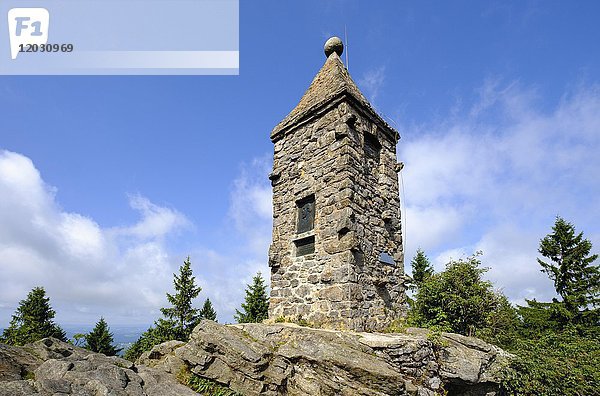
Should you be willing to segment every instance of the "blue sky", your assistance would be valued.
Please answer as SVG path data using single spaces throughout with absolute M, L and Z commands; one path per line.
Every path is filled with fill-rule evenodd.
M 270 238 L 270 186 L 266 178 L 271 165 L 272 146 L 268 133 L 296 104 L 325 60 L 321 47 L 328 37 L 348 33 L 349 71 L 370 101 L 402 134 L 397 157 L 406 164 L 403 174 L 407 269 L 417 247 L 422 247 L 440 270 L 447 260 L 483 250 L 489 278 L 516 303 L 532 297 L 547 301 L 554 295 L 551 282 L 540 272 L 536 261 L 538 244 L 559 214 L 577 225 L 600 251 L 600 158 L 600 26 L 597 22 L 600 6 L 597 2 L 487 2 L 317 1 L 242 1 L 240 5 L 240 76 L 116 77 L 0 77 L 0 105 L 4 120 L 0 133 L 0 326 L 6 325 L 19 300 L 35 285 L 45 285 L 61 323 L 90 323 L 103 314 L 110 324 L 151 324 L 166 303 L 164 294 L 172 290 L 172 274 L 189 254 L 203 290 L 200 298 L 211 297 L 222 321 L 230 321 L 243 296 L 243 289 L 258 269 L 267 275 L 266 254 Z

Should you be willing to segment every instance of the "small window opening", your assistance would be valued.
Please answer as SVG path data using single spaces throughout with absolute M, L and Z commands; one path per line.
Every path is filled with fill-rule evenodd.
M 364 147 L 365 155 L 368 159 L 372 159 L 379 165 L 380 159 L 381 145 L 376 136 L 369 134 L 365 134 L 364 139 Z
M 310 231 L 314 229 L 315 207 L 315 198 L 313 194 L 297 202 L 298 213 L 297 226 L 297 232 L 298 234 Z
M 309 237 L 294 241 L 294 242 L 296 246 L 296 256 L 302 256 L 314 253 L 315 251 L 315 236 L 311 236 Z

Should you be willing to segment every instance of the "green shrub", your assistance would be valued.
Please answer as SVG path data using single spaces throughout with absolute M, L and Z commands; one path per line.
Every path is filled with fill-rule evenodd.
M 158 321 L 156 327 L 151 327 L 140 336 L 126 351 L 124 355 L 124 358 L 130 361 L 135 362 L 143 353 L 152 349 L 155 345 L 175 339 L 171 330 L 173 327 L 161 326 L 161 321 Z
M 406 330 L 408 326 L 407 322 L 405 318 L 399 318 L 394 320 L 382 331 L 385 333 L 406 333 Z
M 242 396 L 242 395 L 209 379 L 201 377 L 195 374 L 190 372 L 186 366 L 182 366 L 182 367 L 176 376 L 180 383 L 201 394 L 207 396 Z
M 517 395 L 562 396 L 569 395 L 578 395 L 587 396 L 600 395 L 600 341 L 597 337 L 581 336 L 572 328 L 559 333 L 549 332 L 531 339 L 521 338 L 515 342 L 511 352 L 516 355 L 516 359 L 512 362 L 509 373 L 503 385 L 508 394 Z

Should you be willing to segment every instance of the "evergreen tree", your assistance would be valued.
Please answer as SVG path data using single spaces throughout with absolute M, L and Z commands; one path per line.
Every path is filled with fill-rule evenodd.
M 243 313 L 236 309 L 235 319 L 236 319 L 238 323 L 257 323 L 267 319 L 268 315 L 269 299 L 266 292 L 266 286 L 260 272 L 258 272 L 256 276 L 253 277 L 253 283 L 246 288 L 245 295 L 245 302 L 241 304 L 243 311 Z
M 210 320 L 217 321 L 217 314 L 213 307 L 211 302 L 209 298 L 207 298 L 204 303 L 202 308 L 200 312 L 200 316 L 201 318 Z
M 551 262 L 544 261 L 538 258 L 538 263 L 542 266 L 542 271 L 546 273 L 554 283 L 556 291 L 562 299 L 565 308 L 570 314 L 574 322 L 579 323 L 585 320 L 585 316 L 593 316 L 597 319 L 597 315 L 593 313 L 600 302 L 600 268 L 593 263 L 598 258 L 598 254 L 590 254 L 593 245 L 588 239 L 584 239 L 581 231 L 578 235 L 572 224 L 557 216 L 552 232 L 543 238 L 540 242 L 539 253 Z
M 36 287 L 30 292 L 25 300 L 20 301 L 19 305 L 12 317 L 9 327 L 5 329 L 0 340 L 5 343 L 13 345 L 22 345 L 33 342 L 48 337 L 53 337 L 66 342 L 66 335 L 60 326 L 54 323 L 55 311 L 51 308 L 49 300 L 43 287 Z
M 84 336 L 86 343 L 85 348 L 95 352 L 104 354 L 108 356 L 113 356 L 122 350 L 116 348 L 112 345 L 114 341 L 113 336 L 106 322 L 102 316 L 92 331 Z
M 477 257 L 479 253 L 464 260 L 450 261 L 443 272 L 432 275 L 423 282 L 419 288 L 413 308 L 410 313 L 409 322 L 414 325 L 448 331 L 470 336 L 487 326 L 491 318 L 495 325 L 499 325 L 505 320 L 500 320 L 501 315 L 494 313 L 500 308 L 505 308 L 501 296 L 495 293 L 491 282 L 482 280 L 482 275 L 488 270 L 479 268 L 481 263 Z
M 156 345 L 173 339 L 172 334 L 172 329 L 164 327 L 159 327 L 155 322 L 155 326 L 148 329 L 127 349 L 124 355 L 124 358 L 133 362 L 145 352 L 151 350 Z
M 551 331 L 555 332 L 564 329 L 568 324 L 573 322 L 573 313 L 566 309 L 563 303 L 554 298 L 552 302 L 540 302 L 535 299 L 529 300 L 526 299 L 527 306 L 517 306 L 518 313 L 521 318 L 522 325 L 520 330 L 523 335 L 527 337 L 534 338 L 546 331 Z
M 172 306 L 169 308 L 160 308 L 165 318 L 160 318 L 131 345 L 124 354 L 125 358 L 131 361 L 135 361 L 143 352 L 151 350 L 154 346 L 167 341 L 174 340 L 187 341 L 193 329 L 201 318 L 200 310 L 193 307 L 193 301 L 199 294 L 202 288 L 195 285 L 195 278 L 192 272 L 189 255 L 184 263 L 179 269 L 179 275 L 174 274 L 174 284 L 176 293 L 173 295 L 167 293 L 167 299 Z
M 412 276 L 414 283 L 413 289 L 417 288 L 434 273 L 433 269 L 427 257 L 423 251 L 419 248 L 415 257 L 411 260 L 412 272 Z
M 176 293 L 173 295 L 167 293 L 167 300 L 172 306 L 169 308 L 161 308 L 161 312 L 167 319 L 160 319 L 157 325 L 164 327 L 173 327 L 174 338 L 185 342 L 199 319 L 199 309 L 193 307 L 193 301 L 199 294 L 202 289 L 195 284 L 195 278 L 192 272 L 190 259 L 189 255 L 179 270 L 179 275 L 174 274 L 174 285 Z
M 80 333 L 75 333 L 73 336 L 73 341 L 68 341 L 70 342 L 74 345 L 80 347 L 84 345 L 86 334 Z

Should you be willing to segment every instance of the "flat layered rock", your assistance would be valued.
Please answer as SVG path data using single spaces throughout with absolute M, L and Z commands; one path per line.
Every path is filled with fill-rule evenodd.
M 115 356 L 110 357 L 89 351 L 52 338 L 47 338 L 32 344 L 16 347 L 0 344 L 0 396 L 60 396 L 64 395 L 87 396 L 107 395 L 112 396 L 190 396 L 197 394 L 176 381 L 175 376 L 142 365 L 136 366 L 131 362 Z
M 161 344 L 142 358 L 144 364 L 172 374 L 185 370 L 229 388 L 244 395 L 436 395 L 445 390 L 454 395 L 468 394 L 492 396 L 498 391 L 502 371 L 509 361 L 510 355 L 498 348 L 474 338 L 444 333 L 433 342 L 427 330 L 410 328 L 403 334 L 361 333 L 316 329 L 289 324 L 253 324 L 223 325 L 204 320 L 194 331 L 188 344 Z
M 424 329 L 409 329 L 403 334 L 387 334 L 316 329 L 289 324 L 253 324 L 223 325 L 210 321 L 202 321 L 193 332 L 189 342 L 170 341 L 159 345 L 142 355 L 135 364 L 118 357 L 108 357 L 50 338 L 22 347 L 0 345 L 0 396 L 56 396 L 65 395 L 88 396 L 104 395 L 115 396 L 190 396 L 198 394 L 178 382 L 182 375 L 194 375 L 243 395 L 339 395 L 366 396 L 405 395 L 432 396 L 437 394 L 493 396 L 497 394 L 503 370 L 508 364 L 511 356 L 500 349 L 475 338 L 446 333 L 433 337 Z

